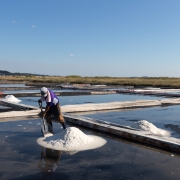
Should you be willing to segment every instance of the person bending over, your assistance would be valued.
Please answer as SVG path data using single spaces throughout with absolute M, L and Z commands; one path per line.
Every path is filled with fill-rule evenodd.
M 49 89 L 45 87 L 43 87 L 40 89 L 41 93 L 41 97 L 38 101 L 39 105 L 41 103 L 42 105 L 42 101 L 46 101 L 46 106 L 45 110 L 42 115 L 42 118 L 45 118 L 48 124 L 50 124 L 52 128 L 52 123 L 51 117 L 53 114 L 57 121 L 59 121 L 62 125 L 65 130 L 66 128 L 66 124 L 63 116 L 61 110 L 59 100 L 57 96 L 56 96 L 54 92 Z

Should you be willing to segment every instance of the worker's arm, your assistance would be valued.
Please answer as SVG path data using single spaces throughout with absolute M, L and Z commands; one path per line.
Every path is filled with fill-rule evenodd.
M 43 113 L 43 118 L 44 118 L 50 107 L 51 106 L 46 105 L 45 111 Z
M 38 101 L 38 103 L 42 103 L 41 97 Z
M 38 102 L 40 109 L 42 106 L 42 100 L 40 99 L 39 98 Z

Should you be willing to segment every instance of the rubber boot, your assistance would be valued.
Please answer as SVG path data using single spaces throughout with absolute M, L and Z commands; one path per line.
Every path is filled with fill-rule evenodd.
M 63 129 L 66 129 L 67 127 L 65 122 L 64 122 L 62 123 L 61 123 L 63 127 Z

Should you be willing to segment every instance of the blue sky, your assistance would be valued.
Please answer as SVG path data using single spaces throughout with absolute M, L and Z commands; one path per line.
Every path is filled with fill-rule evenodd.
M 130 77 L 139 76 L 147 76 L 158 77 L 162 76 L 169 77 L 180 77 L 180 0 L 42 0 L 32 0 L 28 1 L 22 0 L 1 0 L 0 7 L 0 70 L 7 70 L 11 72 L 21 72 L 65 76 L 69 75 L 92 76 Z

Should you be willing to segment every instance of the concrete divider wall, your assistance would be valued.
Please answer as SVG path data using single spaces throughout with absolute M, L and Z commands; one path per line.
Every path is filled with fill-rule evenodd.
M 82 117 L 73 115 L 64 114 L 66 121 L 76 124 L 86 127 L 103 132 L 113 135 L 132 140 L 138 142 L 151 145 L 160 148 L 176 152 L 180 152 L 180 140 L 173 138 L 167 139 L 169 138 L 160 137 L 151 135 L 147 132 L 143 131 L 128 129 L 129 128 L 124 128 L 108 125 L 102 123 L 94 122 L 93 119 L 89 118 Z

